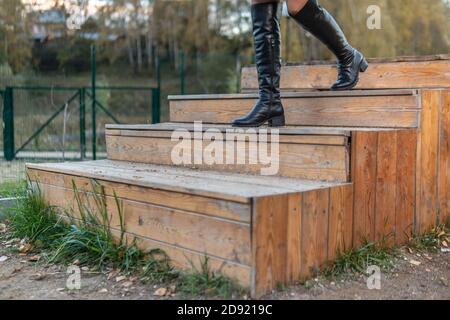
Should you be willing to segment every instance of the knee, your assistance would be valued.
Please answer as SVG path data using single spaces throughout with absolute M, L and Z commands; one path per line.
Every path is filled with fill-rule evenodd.
M 308 2 L 308 1 L 312 1 L 314 2 L 316 0 L 287 0 L 287 6 L 288 12 L 290 16 L 294 16 L 298 14 L 304 7 Z

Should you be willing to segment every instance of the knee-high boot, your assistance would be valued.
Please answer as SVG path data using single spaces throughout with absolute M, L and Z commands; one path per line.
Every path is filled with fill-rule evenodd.
M 342 30 L 331 14 L 318 4 L 317 0 L 309 0 L 304 7 L 297 13 L 291 16 L 296 22 L 326 45 L 336 56 L 338 60 L 338 81 L 332 86 L 331 90 L 346 90 L 351 89 L 357 85 L 359 78 L 359 72 L 364 72 L 368 67 L 367 61 L 363 55 L 349 44 Z
M 270 126 L 285 126 L 284 110 L 281 102 L 280 89 L 281 55 L 281 38 L 279 22 L 277 14 L 278 5 L 277 1 L 268 3 L 255 4 L 251 6 L 255 54 L 259 85 L 259 100 L 250 112 L 244 117 L 234 120 L 232 124 L 236 127 L 258 127 L 268 122 Z

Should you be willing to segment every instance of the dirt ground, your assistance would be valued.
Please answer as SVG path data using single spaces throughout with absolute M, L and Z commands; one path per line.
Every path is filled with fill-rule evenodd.
M 81 290 L 67 290 L 66 285 L 69 276 L 66 266 L 54 265 L 46 266 L 36 261 L 39 257 L 31 253 L 17 253 L 17 248 L 20 243 L 0 239 L 0 300 L 21 299 L 45 299 L 55 300 L 78 299 L 98 299 L 102 300 L 119 299 L 176 299 L 184 298 L 176 293 L 176 288 L 165 288 L 141 283 L 138 278 L 123 277 L 112 271 L 105 274 L 101 274 L 90 271 L 87 267 L 81 268 Z M 350 279 L 342 280 L 337 279 L 329 280 L 321 278 L 313 279 L 304 285 L 298 285 L 267 295 L 264 299 L 316 300 L 329 299 L 349 299 L 353 300 L 368 299 L 441 299 L 450 300 L 450 253 L 443 252 L 435 253 L 424 253 L 410 252 L 405 249 L 395 261 L 395 270 L 381 276 L 381 290 L 368 290 L 365 276 L 356 276 Z M 233 298 L 242 299 L 248 299 L 247 295 Z

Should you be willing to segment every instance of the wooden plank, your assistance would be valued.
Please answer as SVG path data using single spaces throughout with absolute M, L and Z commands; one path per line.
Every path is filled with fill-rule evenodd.
M 293 134 L 284 134 L 280 131 L 278 138 L 280 143 L 293 144 L 329 145 L 345 145 L 349 142 L 347 136 L 331 135 L 321 135 L 303 134 L 299 135 Z M 151 138 L 164 138 L 171 139 L 174 131 L 140 130 L 106 130 L 106 136 L 128 137 Z M 247 139 L 248 135 L 236 133 L 236 141 L 244 141 Z M 192 140 L 202 140 L 204 136 L 195 138 L 192 132 Z M 267 139 L 269 143 L 271 140 L 270 130 L 267 134 Z M 176 129 L 181 129 L 185 126 L 181 126 Z M 259 130 L 254 133 L 259 134 Z M 226 136 L 224 132 L 224 139 Z M 267 133 L 260 133 L 265 135 Z M 218 127 L 213 129 L 219 129 Z
M 298 126 L 331 126 L 392 127 L 406 128 L 418 126 L 418 106 L 417 97 L 413 95 L 405 96 L 378 96 L 344 97 L 296 98 L 287 98 L 283 99 L 286 115 L 287 125 Z M 201 120 L 207 123 L 229 123 L 234 119 L 244 115 L 253 107 L 256 99 L 231 99 L 227 100 L 198 100 L 172 101 L 170 107 L 170 119 L 174 122 L 191 122 Z
M 365 241 L 373 241 L 375 238 L 375 212 L 376 190 L 376 173 L 378 133 L 364 132 L 355 132 L 352 141 L 352 179 L 354 186 L 354 218 L 353 243 L 356 247 L 360 245 Z
M 417 146 L 417 132 L 412 130 L 408 131 L 397 131 L 397 166 L 396 189 L 396 200 L 395 209 L 396 213 L 395 220 L 396 234 L 395 238 L 397 245 L 401 245 L 407 242 L 412 237 L 414 223 L 415 203 L 416 168 Z
M 419 144 L 420 142 L 420 156 L 418 160 L 417 187 L 417 207 L 415 220 L 416 222 L 416 231 L 421 234 L 426 232 L 436 225 L 437 215 L 437 202 L 438 168 L 439 136 L 439 113 L 441 101 L 441 92 L 438 90 L 422 90 L 422 112 Z
M 407 62 L 377 63 L 371 63 L 368 70 L 361 75 L 357 89 L 379 89 L 402 88 L 424 88 L 449 87 L 450 79 L 450 61 L 446 60 L 439 60 L 435 61 Z M 329 89 L 336 80 L 337 76 L 336 65 L 300 65 L 298 66 L 286 66 L 282 68 L 281 87 L 284 90 L 323 89 Z M 256 68 L 242 68 L 241 87 L 243 91 L 253 91 L 258 87 L 256 73 Z
M 162 250 L 168 256 L 170 265 L 181 270 L 191 271 L 201 270 L 206 258 L 208 259 L 208 267 L 211 272 L 219 273 L 231 279 L 244 288 L 250 288 L 251 278 L 251 267 L 212 256 L 205 255 L 205 253 L 195 251 L 161 242 L 150 239 L 134 234 L 125 231 L 124 236 L 127 243 L 135 242 L 140 249 L 146 252 L 156 249 Z M 110 228 L 111 232 L 116 241 L 119 241 L 121 234 L 119 230 Z M 80 220 L 66 215 L 60 215 L 62 220 L 80 222 Z
M 203 252 L 227 260 L 247 265 L 251 264 L 250 235 L 250 225 L 236 222 L 229 221 L 192 213 L 123 199 L 119 199 L 123 208 L 125 231 L 134 234 L 157 241 L 199 252 Z M 40 187 L 46 200 L 52 205 L 72 210 L 76 218 L 80 217 L 78 208 L 74 200 L 74 190 L 40 183 Z M 120 229 L 118 208 L 113 197 L 105 196 L 105 202 L 111 217 L 111 228 Z M 93 194 L 80 192 L 83 202 L 93 202 Z M 98 214 L 94 205 L 93 211 Z
M 315 91 L 284 91 L 280 94 L 282 98 L 308 98 L 331 97 L 353 97 L 376 96 L 412 95 L 417 93 L 417 90 L 413 89 L 402 88 L 402 89 L 372 90 L 354 90 L 332 91 L 328 90 L 322 91 L 319 90 Z M 258 99 L 258 92 L 254 92 L 252 93 L 243 93 L 221 94 L 204 94 L 182 95 L 168 95 L 168 101 L 202 100 L 247 99 Z
M 253 254 L 252 297 L 258 297 L 281 284 L 287 283 L 287 258 L 288 246 L 287 247 L 288 216 L 289 212 L 288 195 L 280 196 L 258 198 L 254 199 L 254 204 L 252 224 L 252 250 Z
M 331 261 L 335 259 L 338 255 L 352 248 L 353 224 L 353 186 L 351 185 L 333 188 L 330 188 L 330 198 L 328 240 L 328 260 Z
M 125 135 L 124 131 L 134 136 L 133 131 L 139 131 L 149 136 L 153 136 L 153 134 L 162 134 L 158 137 L 171 137 L 164 131 L 171 131 L 179 129 L 184 129 L 190 131 L 199 130 L 203 132 L 213 129 L 222 133 L 229 131 L 238 132 L 243 128 L 235 128 L 228 124 L 218 124 L 198 123 L 196 124 L 192 122 L 168 122 L 156 124 L 135 124 L 131 125 L 115 124 L 106 125 L 106 133 L 111 132 L 115 135 Z M 265 131 L 269 134 L 273 131 L 277 133 L 277 134 L 291 136 L 291 138 L 301 135 L 299 138 L 304 135 L 313 136 L 343 136 L 348 137 L 351 133 L 349 129 L 334 127 L 332 128 L 316 127 L 287 126 L 275 128 L 266 125 L 258 128 L 246 128 L 249 130 L 256 131 L 257 134 L 261 131 Z
M 395 226 L 396 212 L 396 200 L 397 164 L 397 132 L 381 132 L 378 134 L 377 153 L 376 193 L 375 214 L 375 235 L 375 240 L 386 242 L 386 244 L 391 245 L 395 243 L 395 236 L 396 230 Z
M 115 192 L 118 197 L 129 200 L 143 202 L 175 209 L 180 209 L 218 217 L 231 220 L 245 222 L 250 222 L 250 205 L 236 202 L 228 201 L 176 192 L 171 192 L 162 190 L 146 188 L 128 184 L 117 183 L 103 180 L 94 180 L 103 186 L 106 195 L 113 196 Z M 37 170 L 28 170 L 28 174 L 32 180 L 47 184 L 64 187 L 64 188 L 71 189 L 74 181 L 79 191 L 92 191 L 92 179 L 77 176 L 54 173 Z
M 440 147 L 439 166 L 439 203 L 440 223 L 445 223 L 450 222 L 450 90 L 442 91 L 442 100 L 440 122 L 440 139 L 439 143 Z
M 328 215 L 330 190 L 327 189 L 303 193 L 302 210 L 302 229 L 301 252 L 301 259 L 302 263 L 301 272 L 301 279 L 306 279 L 318 271 L 319 268 L 327 261 L 328 247 Z
M 301 258 L 301 241 L 302 233 L 301 235 L 302 225 L 302 193 L 295 193 L 288 196 L 288 210 L 287 233 L 287 275 L 286 277 L 288 282 L 293 283 L 301 279 L 301 267 L 302 263 Z
M 344 146 L 309 145 L 297 144 L 287 144 L 279 143 L 279 163 L 275 157 L 273 165 L 279 167 L 277 176 L 304 179 L 331 181 L 348 181 L 348 149 Z M 167 165 L 174 165 L 171 156 L 172 152 L 179 142 L 166 139 L 155 138 L 116 136 L 107 136 L 107 142 L 108 158 L 114 160 Z M 243 164 L 237 163 L 236 158 L 234 164 L 208 163 L 194 163 L 195 153 L 202 153 L 210 143 L 206 141 L 199 145 L 190 140 L 183 140 L 191 147 L 186 151 L 191 160 L 189 164 L 181 166 L 192 168 L 242 173 L 260 174 L 262 169 L 268 167 L 256 159 L 249 156 L 250 145 L 246 143 L 238 143 L 226 142 L 234 152 L 234 155 L 245 155 Z M 227 148 L 223 148 L 223 163 L 227 158 Z

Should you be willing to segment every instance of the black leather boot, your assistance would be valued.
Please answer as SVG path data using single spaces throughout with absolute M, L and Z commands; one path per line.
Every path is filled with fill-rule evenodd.
M 247 115 L 232 122 L 232 125 L 236 127 L 258 127 L 268 122 L 269 126 L 285 126 L 284 110 L 281 102 L 280 87 L 281 57 L 281 36 L 279 22 L 277 14 L 278 3 L 276 2 L 251 5 L 251 9 L 253 28 L 254 43 L 259 84 L 259 100 L 253 108 Z
M 336 56 L 338 60 L 338 81 L 332 86 L 331 90 L 349 90 L 356 86 L 359 80 L 359 72 L 365 72 L 368 67 L 368 63 L 364 56 L 357 50 L 352 47 L 348 42 L 342 30 L 330 13 L 318 4 L 317 0 L 309 0 L 301 11 L 296 14 L 291 16 L 296 22 L 326 45 Z

